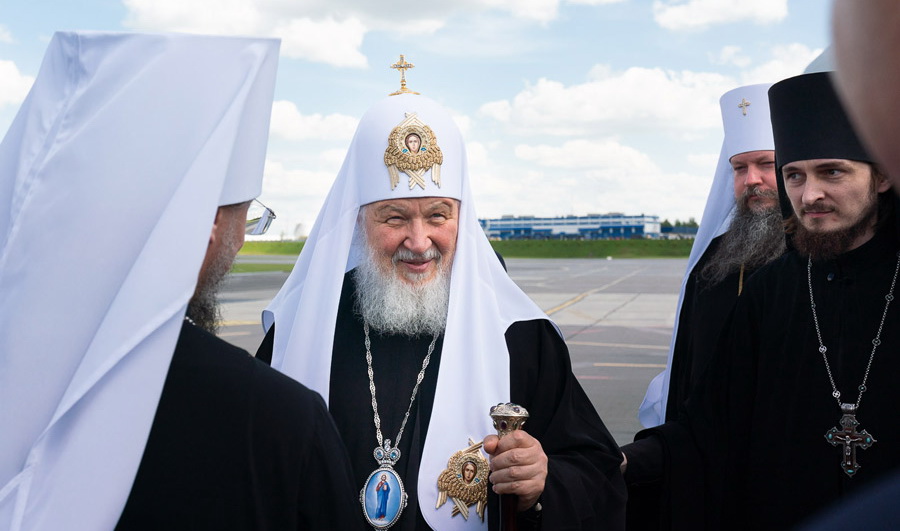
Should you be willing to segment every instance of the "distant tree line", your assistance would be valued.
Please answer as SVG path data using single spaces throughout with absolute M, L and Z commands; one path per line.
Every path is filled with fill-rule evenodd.
M 683 221 L 676 219 L 673 223 L 666 219 L 661 222 L 661 227 L 671 228 L 672 227 L 685 227 L 696 228 L 699 226 L 697 222 L 694 217 L 690 217 L 687 221 Z

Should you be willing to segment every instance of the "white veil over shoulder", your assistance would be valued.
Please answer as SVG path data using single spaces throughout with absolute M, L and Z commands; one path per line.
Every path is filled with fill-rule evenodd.
M 362 118 L 343 165 L 289 279 L 262 316 L 266 329 L 276 323 L 272 365 L 318 392 L 328 401 L 333 338 L 343 275 L 358 264 L 363 251 L 352 246 L 360 206 L 384 199 L 438 196 L 461 200 L 457 246 L 452 268 L 449 309 L 433 411 L 419 472 L 418 493 L 423 515 L 433 528 L 444 530 L 484 527 L 479 518 L 451 518 L 448 506 L 436 511 L 437 479 L 452 454 L 468 445 L 467 439 L 479 440 L 493 431 L 488 409 L 497 403 L 509 401 L 509 357 L 504 333 L 513 322 L 547 317 L 507 276 L 477 221 L 470 190 L 464 143 L 459 131 L 449 114 L 433 101 L 420 95 L 405 94 L 382 99 Z M 385 163 L 385 153 L 392 130 L 413 114 L 432 130 L 443 157 L 440 172 L 440 187 L 433 181 L 433 168 L 423 174 L 424 186 L 411 185 L 407 173 L 399 173 L 399 184 L 392 190 L 390 173 Z
M 757 84 L 742 87 L 726 92 L 720 99 L 720 104 L 725 136 L 711 187 L 696 238 L 693 244 L 681 288 L 666 369 L 655 377 L 649 385 L 639 411 L 638 418 L 644 427 L 653 427 L 665 423 L 665 418 L 673 354 L 677 338 L 680 316 L 687 282 L 692 271 L 712 241 L 728 230 L 735 206 L 733 176 L 730 160 L 735 155 L 751 151 L 775 150 L 769 113 L 768 90 L 771 84 Z
M 261 39 L 66 31 L 53 36 L 35 83 L 0 146 L 0 528 L 14 530 L 113 529 L 124 507 L 142 455 L 188 301 L 194 291 L 217 206 L 250 200 L 260 192 L 277 61 L 278 40 Z

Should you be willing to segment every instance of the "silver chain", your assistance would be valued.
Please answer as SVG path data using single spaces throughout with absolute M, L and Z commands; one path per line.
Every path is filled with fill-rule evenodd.
M 867 364 L 862 382 L 858 388 L 859 394 L 855 406 L 857 410 L 861 402 L 862 395 L 867 389 L 866 384 L 875 354 L 877 348 L 881 343 L 880 337 L 886 318 L 887 313 L 891 302 L 894 298 L 893 294 L 900 269 L 900 251 L 897 255 L 898 259 L 890 288 L 888 292 L 885 296 L 886 303 L 876 336 L 872 341 L 872 350 Z M 816 305 L 814 301 L 811 277 L 811 269 L 812 261 L 810 256 L 807 266 L 807 275 L 811 309 L 813 317 L 819 345 L 819 352 L 822 354 L 826 369 L 833 391 L 832 395 L 836 400 L 840 407 L 842 405 L 840 392 L 837 388 L 830 367 L 827 356 L 827 348 L 823 343 L 816 311 Z
M 374 381 L 374 376 L 368 323 L 364 321 L 365 344 L 366 350 L 366 358 L 368 370 L 369 387 L 372 398 L 372 405 L 377 438 L 379 447 L 383 445 L 383 441 L 376 397 L 376 389 Z M 394 443 L 394 448 L 399 448 L 399 444 L 417 394 L 419 386 L 423 379 L 439 334 L 435 334 L 428 348 L 422 367 L 417 376 L 416 382 L 412 392 L 410 403 L 402 421 L 398 434 Z

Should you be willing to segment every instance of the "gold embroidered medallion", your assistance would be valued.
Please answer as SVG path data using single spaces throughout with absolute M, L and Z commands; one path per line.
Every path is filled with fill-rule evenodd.
M 425 174 L 430 168 L 431 172 L 431 179 L 440 189 L 440 170 L 443 159 L 442 153 L 437 143 L 436 137 L 432 129 L 421 121 L 415 113 L 407 113 L 405 119 L 391 131 L 388 140 L 388 145 L 384 155 L 384 161 L 389 171 L 391 183 L 391 190 L 395 189 L 399 182 L 399 172 L 405 173 L 409 178 L 409 189 L 412 190 L 417 185 L 425 189 Z
M 450 516 L 462 514 L 464 519 L 468 519 L 471 505 L 476 505 L 476 512 L 483 522 L 487 500 L 487 487 L 489 472 L 489 463 L 481 452 L 482 442 L 476 443 L 469 439 L 470 447 L 457 452 L 449 459 L 447 468 L 440 473 L 437 481 L 439 494 L 437 499 L 436 510 L 443 506 L 449 497 L 454 505 Z

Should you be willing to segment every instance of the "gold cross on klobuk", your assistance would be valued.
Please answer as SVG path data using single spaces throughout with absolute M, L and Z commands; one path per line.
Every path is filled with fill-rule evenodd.
M 406 70 L 413 69 L 415 65 L 406 61 L 404 56 L 402 53 L 398 62 L 391 65 L 391 68 L 399 70 L 401 74 L 401 89 L 390 94 L 392 96 L 406 93 L 413 94 L 418 94 L 420 93 L 409 90 L 406 86 L 406 81 L 405 74 Z

